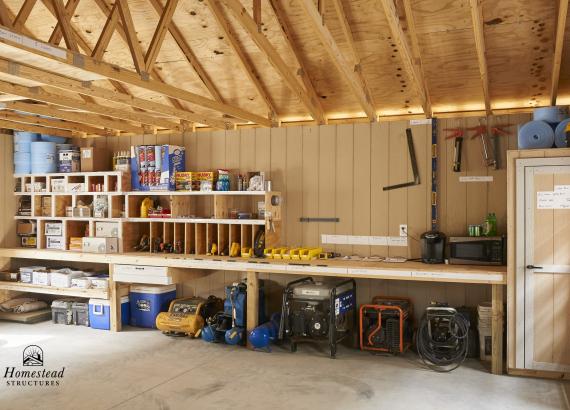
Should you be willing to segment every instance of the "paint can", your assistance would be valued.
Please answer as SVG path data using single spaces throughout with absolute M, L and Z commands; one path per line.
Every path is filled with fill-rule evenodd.
M 80 153 L 78 147 L 72 147 L 71 149 L 67 149 L 59 150 L 58 155 L 58 172 L 63 173 L 80 172 Z

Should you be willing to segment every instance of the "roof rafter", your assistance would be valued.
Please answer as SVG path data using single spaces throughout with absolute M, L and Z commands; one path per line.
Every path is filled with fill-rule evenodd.
M 59 63 L 72 69 L 79 69 L 72 63 L 80 58 L 81 64 L 80 70 L 83 74 L 90 73 L 95 77 L 115 80 L 147 90 L 216 111 L 238 118 L 251 121 L 264 126 L 271 126 L 270 120 L 237 107 L 221 103 L 202 96 L 159 81 L 144 78 L 135 72 L 98 60 L 86 55 L 75 53 L 64 49 L 60 49 L 65 55 L 42 52 L 37 48 L 33 48 L 8 38 L 1 38 L 0 42 L 4 47 L 8 47 L 13 51 L 17 51 L 27 56 Z M 41 48 L 42 41 L 36 40 Z M 18 37 L 22 35 L 14 33 Z M 11 31 L 7 28 L 3 29 Z
M 169 26 L 169 32 L 173 37 L 179 48 L 207 90 L 214 99 L 219 102 L 224 102 L 224 100 L 217 88 L 203 68 L 200 62 L 186 41 L 182 33 L 175 23 L 171 22 Z M 160 15 L 162 14 L 164 9 L 159 0 L 149 0 L 156 12 Z M 159 78 L 154 71 L 153 74 L 156 78 Z M 96 0 L 99 5 L 100 0 Z M 173 100 L 173 102 L 178 102 L 177 100 Z
M 99 59 L 101 59 L 108 46 L 117 26 L 118 16 L 117 6 L 118 2 L 116 2 L 110 12 L 106 20 L 104 27 L 91 54 L 92 57 Z
M 280 55 L 271 44 L 265 35 L 264 35 L 257 30 L 257 26 L 255 22 L 238 0 L 223 0 L 243 27 L 258 47 L 265 55 L 271 64 L 280 75 L 291 90 L 300 100 L 310 112 L 314 119 L 320 123 L 325 123 L 326 119 L 323 111 L 317 98 L 302 87 L 295 76 Z
M 302 7 L 306 15 L 309 19 L 325 50 L 329 55 L 334 64 L 337 69 L 343 76 L 357 100 L 368 117 L 372 121 L 377 121 L 378 116 L 372 102 L 371 96 L 363 86 L 361 81 L 347 62 L 327 27 L 323 26 L 323 19 L 313 1 L 314 0 L 299 0 L 298 2 Z
M 13 22 L 13 27 L 17 29 L 21 29 L 25 24 L 30 14 L 37 2 L 37 0 L 25 0 L 20 9 Z
M 8 129 L 25 131 L 29 132 L 40 133 L 58 136 L 69 138 L 76 136 L 72 131 L 46 127 L 23 123 L 11 121 L 4 119 L 0 119 L 0 128 L 4 128 Z
M 492 114 L 490 101 L 489 86 L 489 82 L 487 66 L 485 42 L 484 38 L 483 21 L 482 6 L 480 0 L 470 0 L 470 6 L 472 22 L 474 33 L 475 43 L 481 80 L 482 82 L 485 110 L 488 115 Z
M 68 121 L 77 122 L 85 124 L 89 124 L 96 127 L 103 127 L 112 130 L 129 132 L 141 134 L 145 131 L 143 127 L 138 127 L 125 122 L 111 119 L 103 118 L 97 115 L 81 112 L 66 111 L 49 106 L 18 101 L 0 103 L 0 108 L 4 108 L 8 109 L 32 114 L 43 115 Z
M 127 111 L 111 107 L 104 106 L 89 102 L 70 99 L 67 95 L 56 92 L 47 91 L 39 87 L 28 87 L 17 85 L 2 81 L 0 81 L 0 92 L 8 93 L 22 96 L 33 100 L 65 107 L 77 110 L 94 113 L 107 116 L 118 119 L 131 121 L 147 125 L 156 126 L 168 129 L 178 129 L 178 123 L 144 114 L 131 111 Z
M 145 57 L 145 63 L 146 71 L 149 72 L 153 67 L 156 61 L 157 56 L 160 50 L 167 32 L 168 32 L 174 13 L 178 4 L 178 0 L 167 0 L 167 2 L 160 17 L 159 22 L 153 36 Z
M 309 94 L 312 100 L 316 101 L 319 107 L 320 111 L 323 111 L 319 98 L 309 76 L 301 54 L 297 45 L 294 41 L 289 25 L 289 20 L 281 4 L 280 0 L 268 0 L 271 6 L 274 14 L 279 24 L 282 34 L 289 49 L 294 56 L 296 64 L 299 68 L 296 72 L 297 75 L 301 80 L 305 88 Z M 326 117 L 322 123 L 327 123 Z
M 232 50 L 236 55 L 243 70 L 255 87 L 258 93 L 270 111 L 270 117 L 277 121 L 277 113 L 269 93 L 261 82 L 259 74 L 241 47 L 236 36 L 235 35 L 229 22 L 225 17 L 219 4 L 214 0 L 206 0 L 207 3 L 213 15 L 224 34 L 224 38 L 226 39 Z
M 431 100 L 427 83 L 424 73 L 423 66 L 417 33 L 411 4 L 411 0 L 403 0 L 403 2 L 408 30 L 411 41 L 411 45 L 413 56 L 413 63 L 415 64 L 423 82 L 423 87 L 425 91 L 426 101 L 427 106 L 424 110 L 424 112 L 429 119 L 433 114 L 431 106 Z
M 117 2 L 119 14 L 121 18 L 126 35 L 127 42 L 132 56 L 135 68 L 139 74 L 146 75 L 145 65 L 145 61 L 143 53 L 137 38 L 136 32 L 128 3 L 128 1 L 124 1 L 118 0 Z
M 221 120 L 209 118 L 184 110 L 180 110 L 163 104 L 116 92 L 100 87 L 94 85 L 90 83 L 69 78 L 43 70 L 16 63 L 6 60 L 0 58 L 0 73 L 11 74 L 12 76 L 43 84 L 49 87 L 53 87 L 68 91 L 77 92 L 78 94 L 105 99 L 111 101 L 155 112 L 191 122 L 195 122 L 223 129 L 228 129 L 232 125 Z
M 0 0 L 0 23 L 8 27 L 13 27 L 13 20 L 14 18 L 10 10 L 7 6 L 3 0 Z
M 369 89 L 362 73 L 360 56 L 358 52 L 346 13 L 342 4 L 341 0 L 331 0 L 337 15 L 343 32 L 347 40 L 352 56 L 354 63 L 354 71 L 356 74 L 366 95 L 370 98 L 371 103 L 374 107 L 374 101 L 372 97 L 372 94 Z M 319 13 L 324 17 L 324 0 L 319 0 L 323 2 L 322 6 L 323 10 Z
M 552 73 L 551 81 L 550 104 L 554 106 L 556 103 L 558 93 L 558 89 L 562 57 L 562 53 L 564 45 L 564 40 L 566 25 L 568 10 L 568 0 L 559 0 L 559 9 L 557 19 L 557 24 L 555 44 Z
M 63 0 L 51 0 L 57 17 L 58 23 L 50 38 L 50 43 L 57 45 L 61 42 L 61 35 L 65 41 L 67 48 L 73 51 L 79 51 L 79 50 L 70 22 L 70 17 L 74 12 L 80 0 L 68 0 L 67 4 L 64 8 Z
M 90 134 L 105 135 L 105 129 L 94 127 L 78 123 L 64 121 L 56 119 L 39 117 L 34 115 L 25 115 L 10 111 L 3 110 L 5 111 L 0 111 L 0 118 L 11 121 L 35 125 L 69 130 L 86 134 Z
M 431 117 L 432 113 L 431 103 L 425 88 L 425 83 L 422 72 L 418 68 L 414 61 L 412 52 L 400 23 L 400 19 L 393 0 L 380 0 L 383 6 L 386 18 L 395 42 L 396 42 L 406 72 L 411 79 L 422 106 L 424 113 L 427 117 Z

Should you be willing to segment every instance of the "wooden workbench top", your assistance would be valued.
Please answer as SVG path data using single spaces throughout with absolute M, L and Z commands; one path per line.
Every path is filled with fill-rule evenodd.
M 307 275 L 313 274 L 324 276 L 404 280 L 467 283 L 506 284 L 506 266 L 487 266 L 428 264 L 409 261 L 402 263 L 393 263 L 337 259 L 306 261 L 234 258 L 218 256 L 136 253 L 112 254 L 96 254 L 67 251 L 26 249 L 22 248 L 0 248 L 0 257 L 84 262 L 110 264 L 133 264 L 209 270 L 250 271 Z

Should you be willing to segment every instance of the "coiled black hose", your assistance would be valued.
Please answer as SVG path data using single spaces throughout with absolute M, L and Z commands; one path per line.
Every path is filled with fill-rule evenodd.
M 454 370 L 462 364 L 466 357 L 468 352 L 468 341 L 469 321 L 459 313 L 450 314 L 448 310 L 439 312 L 433 311 L 429 313 L 425 312 L 420 322 L 416 336 L 416 345 L 418 353 L 424 364 L 433 370 L 439 372 L 448 372 Z

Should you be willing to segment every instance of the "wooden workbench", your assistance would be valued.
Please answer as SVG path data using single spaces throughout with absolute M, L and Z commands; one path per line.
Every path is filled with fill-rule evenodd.
M 492 374 L 503 374 L 503 287 L 506 283 L 506 267 L 492 266 L 446 265 L 431 265 L 418 262 L 391 263 L 337 259 L 308 261 L 233 258 L 218 256 L 195 256 L 189 255 L 134 253 L 116 254 L 93 254 L 65 251 L 13 248 L 15 249 L 0 249 L 0 257 L 96 263 L 110 264 L 110 296 L 112 305 L 118 307 L 120 303 L 120 284 L 114 282 L 112 276 L 112 266 L 116 264 L 127 264 L 161 266 L 199 270 L 217 270 L 246 272 L 248 287 L 251 295 L 257 295 L 259 272 L 281 274 L 306 275 L 411 281 L 427 281 L 451 283 L 489 284 L 492 288 L 492 308 L 493 312 L 492 333 Z M 254 297 L 248 299 L 248 329 L 257 326 L 258 300 Z M 120 330 L 120 318 L 114 317 L 115 329 Z M 117 315 L 120 310 L 116 308 Z

